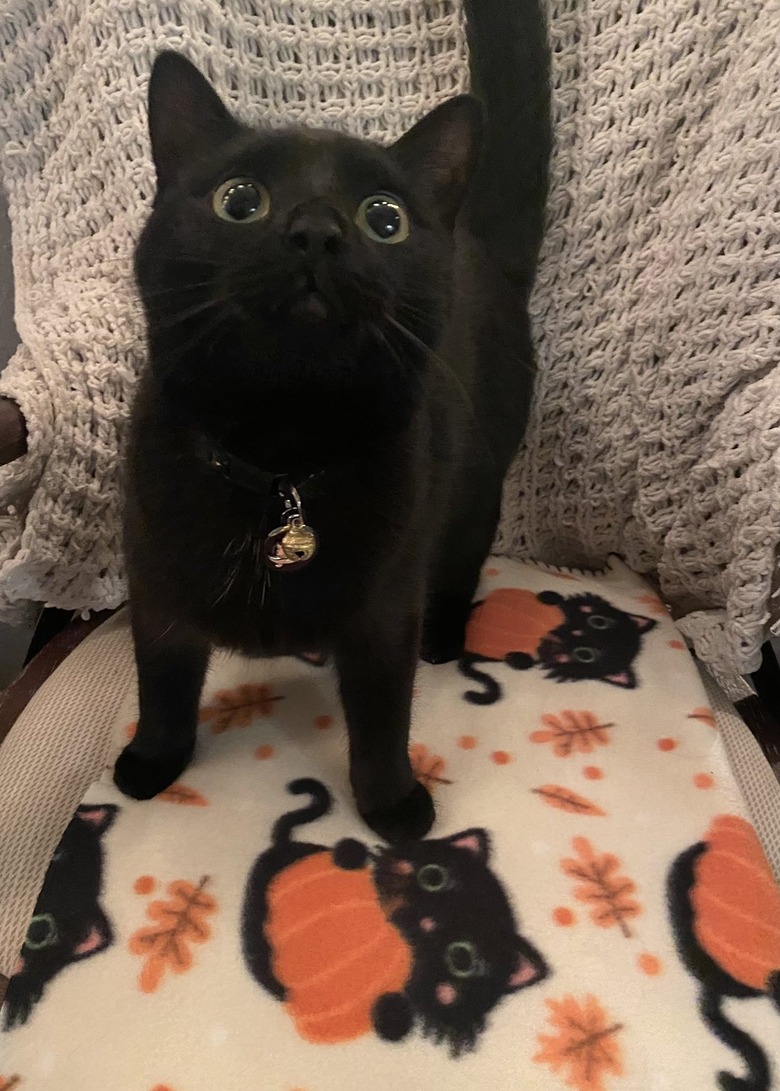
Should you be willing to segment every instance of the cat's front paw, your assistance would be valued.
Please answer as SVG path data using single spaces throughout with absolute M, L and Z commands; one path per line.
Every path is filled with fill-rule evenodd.
M 360 812 L 361 816 L 370 828 L 388 843 L 399 843 L 421 839 L 428 833 L 435 819 L 435 811 L 431 795 L 423 785 L 416 783 L 412 792 L 398 803 L 388 807 L 379 807 Z
M 428 607 L 424 620 L 420 654 L 422 659 L 433 664 L 448 662 L 460 658 L 464 650 L 466 625 L 471 609 L 470 600 L 433 598 Z
M 158 759 L 146 758 L 135 751 L 131 742 L 124 749 L 117 760 L 114 769 L 114 783 L 125 795 L 138 800 L 147 800 L 157 795 L 173 784 L 190 763 L 193 752 L 191 748 Z

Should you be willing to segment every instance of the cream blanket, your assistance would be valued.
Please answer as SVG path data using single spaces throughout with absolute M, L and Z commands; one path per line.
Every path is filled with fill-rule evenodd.
M 556 135 L 549 227 L 533 304 L 541 372 L 538 401 L 525 449 L 508 484 L 499 548 L 504 552 L 571 562 L 597 560 L 616 549 L 639 571 L 658 571 L 665 596 L 685 618 L 682 627 L 721 675 L 755 668 L 765 628 L 780 515 L 780 369 L 776 368 L 780 231 L 776 182 L 780 158 L 775 66 L 780 16 L 779 0 L 595 0 L 588 4 L 550 0 Z M 3 375 L 0 390 L 20 402 L 30 426 L 30 454 L 0 473 L 0 504 L 13 504 L 0 523 L 0 615 L 12 618 L 30 598 L 70 608 L 115 607 L 125 595 L 119 537 L 117 471 L 121 432 L 143 348 L 141 319 L 130 279 L 130 253 L 153 190 L 144 114 L 145 86 L 153 55 L 162 44 L 185 49 L 248 120 L 275 122 L 303 119 L 387 139 L 466 83 L 465 43 L 459 6 L 451 0 L 281 0 L 277 3 L 172 0 L 163 6 L 99 1 L 6 0 L 0 16 L 0 131 L 3 177 L 10 196 L 21 349 Z

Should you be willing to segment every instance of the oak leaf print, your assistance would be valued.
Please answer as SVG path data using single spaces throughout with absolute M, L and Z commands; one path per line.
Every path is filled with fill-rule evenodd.
M 156 798 L 170 802 L 185 805 L 204 806 L 208 806 L 208 801 L 205 797 L 195 790 L 179 782 L 175 782 L 166 789 L 159 793 Z
M 636 890 L 636 885 L 631 879 L 620 873 L 621 863 L 618 857 L 610 853 L 598 853 L 587 838 L 577 837 L 572 842 L 577 858 L 566 858 L 561 861 L 561 868 L 565 875 L 579 882 L 572 892 L 579 901 L 591 906 L 590 917 L 594 924 L 606 928 L 617 925 L 627 939 L 632 934 L 626 922 L 642 913 L 641 905 L 632 897 Z
M 211 734 L 221 734 L 232 728 L 245 727 L 257 716 L 270 716 L 274 710 L 274 703 L 284 698 L 273 694 L 271 687 L 265 684 L 243 684 L 235 689 L 219 691 L 214 695 L 213 702 L 200 710 L 199 721 L 210 723 Z
M 553 784 L 546 784 L 531 790 L 551 806 L 574 814 L 594 816 L 605 816 L 606 812 L 584 796 L 564 787 Z
M 609 729 L 615 726 L 614 723 L 600 723 L 598 718 L 593 712 L 565 710 L 557 715 L 547 714 L 540 717 L 547 730 L 533 732 L 530 736 L 531 741 L 537 743 L 552 743 L 554 752 L 558 757 L 567 757 L 574 752 L 591 753 L 598 746 L 605 746 L 610 742 Z
M 689 714 L 687 718 L 697 720 L 707 725 L 712 728 L 716 728 L 716 722 L 713 710 L 708 707 L 697 707 Z
M 614 1022 L 594 995 L 587 995 L 581 1002 L 572 996 L 566 996 L 561 1000 L 547 999 L 548 1021 L 556 1033 L 537 1035 L 540 1049 L 533 1059 L 537 1063 L 546 1064 L 556 1073 L 564 1074 L 567 1085 L 579 1091 L 606 1091 L 604 1080 L 609 1075 L 620 1077 L 623 1073 L 622 1053 L 618 1036 L 623 1027 L 620 1023 Z
M 189 970 L 193 961 L 192 945 L 205 943 L 211 935 L 211 928 L 205 919 L 217 909 L 217 901 L 204 890 L 209 878 L 204 876 L 196 886 L 185 880 L 172 881 L 167 888 L 167 900 L 157 900 L 150 903 L 145 913 L 155 923 L 140 928 L 130 937 L 129 946 L 131 953 L 145 957 L 145 962 L 139 976 L 139 988 L 146 993 L 155 992 L 167 970 L 179 974 Z
M 443 758 L 430 752 L 424 744 L 417 743 L 410 746 L 409 753 L 413 773 L 416 779 L 431 791 L 435 791 L 436 787 L 441 784 L 450 785 L 452 781 L 443 777 L 445 762 Z

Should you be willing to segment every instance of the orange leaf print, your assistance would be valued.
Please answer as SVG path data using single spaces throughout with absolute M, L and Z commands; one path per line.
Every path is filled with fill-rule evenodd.
M 163 791 L 158 794 L 157 798 L 178 804 L 199 806 L 203 807 L 208 805 L 208 800 L 202 795 L 195 790 L 183 784 L 176 782 Z
M 151 902 L 146 911 L 148 917 L 156 923 L 139 928 L 129 939 L 130 952 L 146 958 L 139 976 L 139 988 L 146 994 L 156 991 L 167 969 L 179 974 L 189 970 L 193 961 L 192 944 L 203 944 L 210 937 L 211 929 L 205 918 L 217 909 L 217 901 L 204 891 L 209 877 L 203 877 L 197 886 L 185 880 L 172 881 L 167 888 L 168 900 Z
M 557 1033 L 537 1035 L 540 1049 L 533 1059 L 537 1063 L 546 1064 L 556 1073 L 564 1072 L 567 1085 L 579 1091 L 605 1091 L 604 1079 L 608 1075 L 623 1076 L 623 1066 L 621 1048 L 617 1036 L 622 1029 L 622 1024 L 611 1021 L 609 1015 L 594 996 L 588 995 L 580 1002 L 572 996 L 566 996 L 561 1000 L 547 999 L 548 1021 Z
M 16 1075 L 5 1077 L 0 1076 L 0 1091 L 8 1091 L 21 1085 L 22 1081 L 20 1076 Z
M 666 606 L 658 596 L 652 593 L 648 593 L 638 596 L 637 601 L 643 605 L 649 612 L 657 616 L 668 617 L 668 612 Z
M 601 927 L 619 926 L 624 936 L 628 938 L 632 934 L 626 922 L 641 913 L 641 905 L 630 896 L 636 891 L 636 885 L 629 877 L 620 874 L 621 862 L 617 856 L 609 853 L 598 853 L 587 838 L 577 836 L 572 843 L 578 859 L 569 858 L 561 860 L 561 869 L 569 878 L 576 879 L 580 885 L 574 887 L 573 893 L 577 899 L 592 906 L 590 916 L 592 922 Z
M 606 746 L 610 741 L 608 731 L 615 723 L 600 723 L 595 714 L 589 711 L 580 711 L 564 710 L 559 715 L 545 714 L 541 719 L 549 730 L 531 732 L 530 741 L 537 743 L 552 742 L 554 753 L 560 757 L 567 757 L 574 752 L 590 753 L 598 746 Z
M 233 690 L 224 690 L 216 693 L 212 703 L 201 709 L 199 717 L 201 722 L 210 722 L 211 734 L 220 734 L 232 728 L 245 727 L 257 716 L 270 716 L 274 709 L 274 703 L 284 698 L 273 695 L 271 687 L 265 684 L 244 684 Z
M 551 784 L 547 784 L 531 790 L 551 806 L 574 814 L 597 816 L 605 816 L 606 812 L 584 796 L 562 786 Z
M 410 745 L 409 754 L 413 773 L 416 779 L 431 791 L 435 791 L 437 785 L 441 784 L 450 785 L 452 781 L 443 777 L 445 762 L 443 758 L 437 755 L 431 754 L 427 746 L 418 743 Z
M 687 718 L 697 720 L 707 725 L 712 728 L 716 728 L 716 722 L 713 710 L 708 707 L 697 707 L 689 714 Z

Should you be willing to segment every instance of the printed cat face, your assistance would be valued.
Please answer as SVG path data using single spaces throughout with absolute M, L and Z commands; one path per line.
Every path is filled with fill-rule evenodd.
M 540 954 L 516 930 L 514 916 L 503 889 L 489 867 L 489 841 L 484 829 L 471 829 L 445 839 L 421 841 L 401 850 L 384 849 L 375 867 L 375 881 L 386 912 L 414 951 L 414 969 L 406 992 L 426 1034 L 438 1041 L 447 1041 L 455 1054 L 473 1047 L 486 1022 L 486 1016 L 502 996 L 540 981 L 549 972 Z
M 102 853 L 100 840 L 115 818 L 117 807 L 106 804 L 99 806 L 80 806 L 60 841 L 47 871 L 7 993 L 4 1011 L 4 1026 L 6 1030 L 26 1022 L 49 981 L 69 964 L 91 956 L 106 948 L 112 941 L 112 932 L 108 921 L 98 903 L 102 874 Z
M 415 338 L 432 346 L 441 324 L 448 285 L 450 230 L 477 152 L 480 112 L 475 100 L 465 95 L 442 106 L 388 149 L 338 133 L 305 129 L 255 131 L 233 119 L 204 77 L 178 53 L 163 53 L 155 64 L 149 91 L 149 125 L 159 187 L 153 210 L 137 251 L 136 270 L 149 320 L 154 367 L 192 387 L 199 378 L 214 388 L 214 359 L 218 359 L 221 385 L 231 380 L 249 393 L 260 377 L 264 389 L 299 389 L 302 377 L 315 388 L 338 382 L 393 383 L 427 358 L 415 345 Z M 208 353 L 183 352 L 182 344 L 212 346 Z M 330 359 L 332 368 L 320 367 L 323 356 Z
M 542 665 L 548 676 L 559 681 L 598 679 L 623 688 L 635 688 L 636 680 L 632 664 L 639 651 L 641 636 L 657 625 L 654 620 L 625 612 L 610 605 L 606 600 L 590 593 L 559 600 L 559 604 L 566 617 L 566 622 L 554 630 L 540 645 L 538 654 Z

